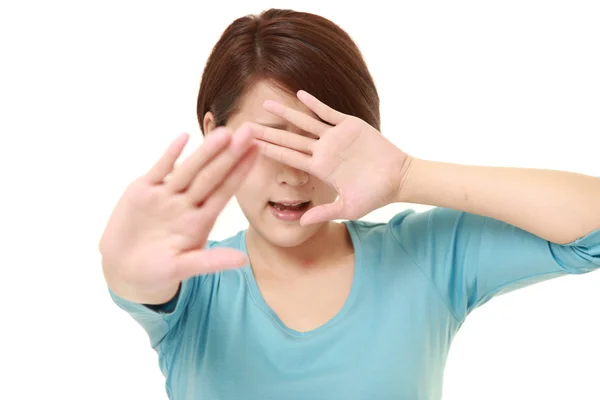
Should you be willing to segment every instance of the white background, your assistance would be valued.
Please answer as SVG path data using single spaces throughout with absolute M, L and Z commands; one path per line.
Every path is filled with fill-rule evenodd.
M 112 208 L 127 183 L 149 167 L 175 135 L 185 130 L 195 135 L 185 154 L 202 142 L 195 114 L 197 90 L 207 55 L 225 27 L 237 17 L 273 6 L 312 12 L 328 17 L 348 31 L 362 50 L 381 94 L 382 132 L 408 152 L 421 157 L 452 162 L 562 169 L 600 176 L 599 138 L 600 134 L 600 12 L 596 1 L 474 1 L 380 2 L 270 1 L 186 1 L 14 1 L 4 1 L 0 7 L 0 161 L 3 172 L 0 215 L 0 293 L 2 304 L 0 399 L 167 399 L 156 356 L 140 326 L 111 302 L 103 280 L 97 243 Z M 600 272 L 561 278 L 499 297 L 474 312 L 456 337 L 446 368 L 444 400 L 485 399 L 600 399 L 600 341 Z M 221 216 L 211 238 L 221 239 L 247 226 L 234 200 Z M 364 219 L 386 220 L 404 207 L 398 204 L 375 212 Z

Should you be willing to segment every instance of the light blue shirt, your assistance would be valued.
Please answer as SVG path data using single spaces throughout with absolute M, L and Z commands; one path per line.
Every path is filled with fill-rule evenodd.
M 178 297 L 158 311 L 125 300 L 110 292 L 115 302 L 132 316 L 148 333 L 151 345 L 159 355 L 159 365 L 166 379 L 166 391 L 171 399 L 281 400 L 386 399 L 437 400 L 441 398 L 444 367 L 452 340 L 470 312 L 499 294 L 566 274 L 582 274 L 600 268 L 600 229 L 568 245 L 554 244 L 507 224 L 492 219 L 442 208 L 434 208 L 423 212 L 403 211 L 387 223 L 345 221 L 355 247 L 355 275 L 349 297 L 340 312 L 324 325 L 304 334 L 286 327 L 262 298 L 250 267 L 191 278 L 183 282 Z M 210 247 L 223 246 L 245 251 L 245 230 L 223 241 L 209 243 Z

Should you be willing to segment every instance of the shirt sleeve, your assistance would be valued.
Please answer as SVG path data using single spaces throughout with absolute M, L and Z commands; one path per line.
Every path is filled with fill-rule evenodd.
M 178 292 L 169 302 L 159 305 L 147 305 L 130 301 L 123 298 L 114 293 L 109 287 L 108 289 L 111 297 L 118 307 L 126 312 L 145 330 L 149 337 L 151 346 L 156 349 L 165 337 L 186 315 L 186 310 L 190 299 L 194 297 L 197 277 L 193 277 L 181 282 Z
M 496 296 L 543 281 L 568 274 L 583 274 L 600 268 L 600 228 L 568 244 L 559 244 L 550 242 L 516 227 L 494 219 L 444 208 L 433 208 L 423 212 L 407 211 L 394 216 L 389 225 L 392 233 L 401 247 L 430 280 L 457 320 L 461 323 L 472 310 L 484 304 Z

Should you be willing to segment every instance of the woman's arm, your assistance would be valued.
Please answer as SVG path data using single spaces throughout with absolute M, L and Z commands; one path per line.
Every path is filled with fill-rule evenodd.
M 397 197 L 397 201 L 444 207 L 493 218 L 508 223 L 554 243 L 567 244 L 600 228 L 600 178 L 569 172 L 549 170 L 504 167 L 470 166 L 412 158 L 407 160 L 404 178 Z

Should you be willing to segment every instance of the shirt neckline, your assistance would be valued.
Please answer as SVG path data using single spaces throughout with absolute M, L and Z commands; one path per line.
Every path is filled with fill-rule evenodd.
M 268 315 L 282 331 L 291 336 L 297 338 L 306 338 L 314 336 L 328 329 L 339 322 L 348 312 L 354 304 L 358 295 L 363 269 L 363 250 L 361 244 L 360 236 L 353 221 L 343 221 L 350 235 L 352 244 L 354 249 L 354 272 L 351 289 L 349 294 L 341 309 L 331 318 L 323 324 L 309 331 L 300 331 L 290 328 L 281 320 L 270 306 L 265 301 L 260 291 L 250 264 L 242 267 L 242 271 L 251 296 L 253 301 L 260 310 Z M 238 247 L 239 250 L 247 254 L 246 239 L 247 229 L 241 232 Z

